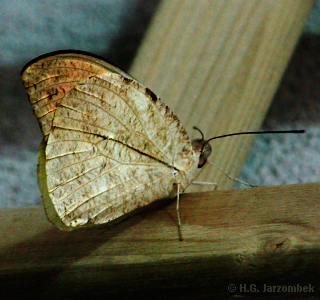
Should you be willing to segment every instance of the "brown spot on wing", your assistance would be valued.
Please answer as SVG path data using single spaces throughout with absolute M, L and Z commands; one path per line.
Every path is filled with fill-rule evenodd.
M 128 83 L 128 84 L 132 82 L 134 80 L 131 78 L 123 77 L 123 81 L 126 83 Z
M 145 93 L 150 97 L 153 102 L 156 102 L 158 99 L 158 97 L 148 88 L 147 87 Z

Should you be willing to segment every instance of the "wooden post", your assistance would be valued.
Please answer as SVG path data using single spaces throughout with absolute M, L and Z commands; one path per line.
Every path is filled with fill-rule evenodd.
M 162 1 L 131 68 L 131 74 L 145 84 L 164 100 L 180 119 L 191 136 L 200 137 L 199 133 L 192 130 L 193 125 L 201 128 L 207 138 L 228 133 L 259 130 L 265 115 L 300 34 L 313 3 L 313 0 L 299 0 L 295 1 L 277 0 L 262 1 L 258 0 L 209 1 L 201 0 L 175 1 L 165 0 Z M 236 175 L 240 171 L 252 144 L 254 136 L 241 136 L 216 140 L 211 142 L 213 149 L 211 159 L 226 171 Z M 212 166 L 207 166 L 197 181 L 205 181 L 218 182 L 218 189 L 228 189 L 234 184 Z

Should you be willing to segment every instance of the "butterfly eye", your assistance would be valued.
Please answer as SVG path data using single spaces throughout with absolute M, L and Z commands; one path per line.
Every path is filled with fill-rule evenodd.
M 198 127 L 194 126 L 193 129 L 198 130 L 201 135 L 201 139 L 199 139 L 192 141 L 192 145 L 194 150 L 197 151 L 199 151 L 199 159 L 198 168 L 202 168 L 205 164 L 212 151 L 212 149 L 209 143 L 207 143 L 209 142 L 204 140 L 204 135 L 200 129 Z
M 207 142 L 205 141 L 200 152 L 200 154 L 198 168 L 202 168 L 205 164 L 207 160 L 207 159 L 211 154 L 212 150 L 211 145 Z

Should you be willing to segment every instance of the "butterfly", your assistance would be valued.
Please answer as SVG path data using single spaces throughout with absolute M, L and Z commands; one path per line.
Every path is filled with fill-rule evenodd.
M 70 230 L 83 226 L 106 223 L 120 219 L 132 212 L 159 199 L 178 197 L 183 190 L 190 185 L 202 170 L 211 151 L 211 147 L 203 137 L 192 141 L 176 115 L 153 92 L 131 76 L 103 60 L 85 52 L 73 51 L 60 51 L 46 54 L 31 61 L 22 69 L 22 79 L 35 115 L 37 118 L 44 137 L 38 152 L 38 182 L 48 220 L 62 230 Z

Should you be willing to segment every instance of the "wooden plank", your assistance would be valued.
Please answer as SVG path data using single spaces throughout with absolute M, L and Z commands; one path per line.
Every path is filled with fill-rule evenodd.
M 320 184 L 316 183 L 235 190 L 188 194 L 183 195 L 181 201 L 182 226 L 184 241 L 179 243 L 176 221 L 175 203 L 136 215 L 112 227 L 101 226 L 66 232 L 60 231 L 46 220 L 42 207 L 34 207 L 19 209 L 1 209 L 0 214 L 2 230 L 0 234 L 0 291 L 8 291 L 48 297 L 71 297 L 79 295 L 120 295 L 124 293 L 134 293 L 141 296 L 150 294 L 155 299 L 170 295 L 194 295 L 200 286 L 203 297 L 217 293 L 223 286 L 222 293 L 228 297 L 227 285 L 234 282 L 239 289 L 239 284 L 254 283 L 260 286 L 261 280 L 265 283 L 291 284 L 296 282 L 300 284 L 319 282 L 320 252 Z
M 131 68 L 130 73 L 160 96 L 178 116 L 191 136 L 199 138 L 199 133 L 192 130 L 193 125 L 201 128 L 207 138 L 227 133 L 259 130 L 278 85 L 313 4 L 313 0 L 299 0 L 295 1 L 277 0 L 262 1 L 258 0 L 236 0 L 216 1 L 196 0 L 180 1 L 162 0 Z M 213 149 L 212 160 L 226 171 L 236 175 L 240 170 L 251 147 L 253 136 L 240 136 L 211 142 Z M 234 184 L 212 166 L 203 171 L 199 180 L 210 180 L 219 184 L 219 189 L 229 189 Z M 189 190 L 196 191 L 198 187 Z

